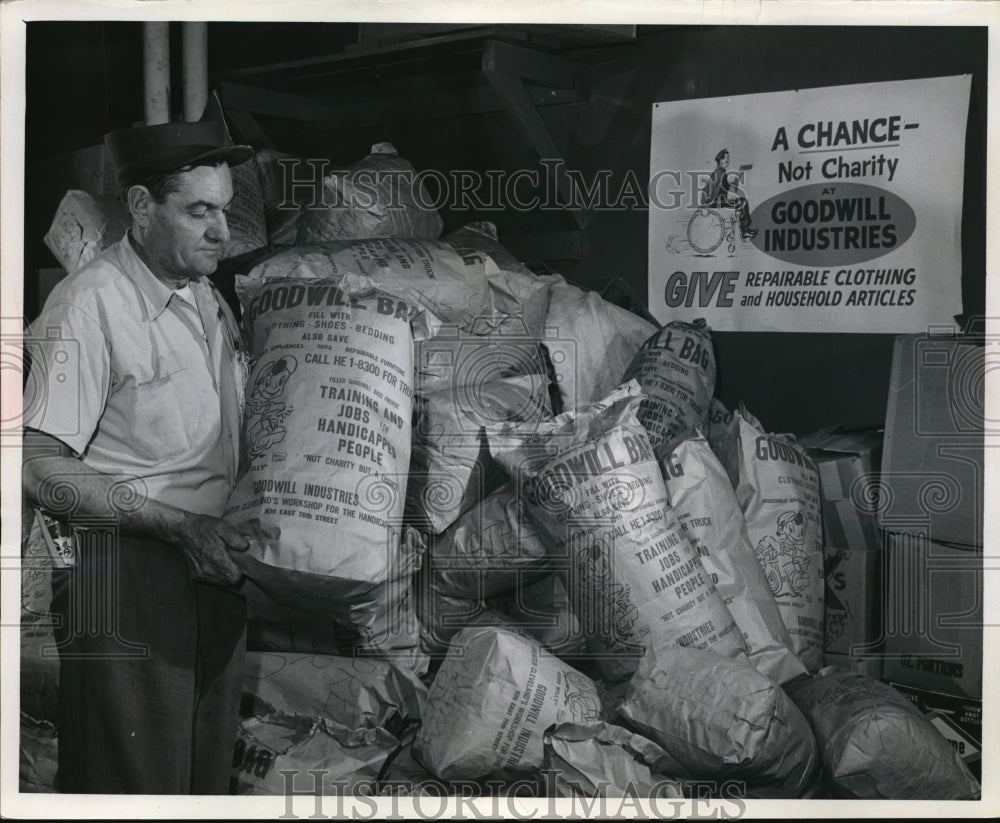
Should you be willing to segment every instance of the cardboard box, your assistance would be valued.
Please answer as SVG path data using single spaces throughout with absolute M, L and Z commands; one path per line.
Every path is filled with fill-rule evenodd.
M 869 550 L 848 550 L 824 546 L 825 587 L 824 596 L 825 636 L 825 652 L 848 656 L 861 647 L 870 647 L 879 639 L 881 627 L 882 583 L 882 552 L 880 548 Z
M 924 533 L 935 541 L 980 547 L 983 541 L 984 415 L 985 351 L 982 338 L 929 334 L 896 337 L 894 348 L 887 409 L 882 480 L 886 493 L 879 511 L 879 523 L 886 531 Z
M 889 534 L 887 544 L 888 556 L 883 640 L 884 646 L 883 680 L 952 695 L 977 699 L 982 699 L 983 647 L 983 551 L 941 545 L 918 535 Z
M 977 779 L 981 779 L 982 735 L 982 700 L 919 688 L 913 686 L 886 680 L 892 686 L 913 702 L 952 745 Z
M 824 541 L 827 546 L 856 551 L 872 551 L 880 548 L 881 542 L 876 514 L 878 509 L 877 497 L 879 472 L 883 445 L 883 433 L 878 430 L 843 431 L 839 430 L 822 430 L 800 439 L 800 444 L 806 447 L 816 464 L 820 475 L 824 529 Z
M 882 555 L 881 534 L 876 520 L 878 480 L 883 438 L 881 431 L 873 430 L 850 431 L 823 430 L 800 439 L 815 462 L 820 476 L 824 531 L 825 601 L 825 652 L 838 655 L 849 656 L 853 647 L 870 645 L 880 637 L 881 577 Z

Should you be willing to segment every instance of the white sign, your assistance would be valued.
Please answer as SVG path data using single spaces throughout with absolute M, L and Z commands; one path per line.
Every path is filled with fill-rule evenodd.
M 919 333 L 931 325 L 951 325 L 961 310 L 961 232 L 965 137 L 971 78 L 965 75 L 653 104 L 652 121 L 649 227 L 649 308 L 659 321 L 705 319 L 714 331 L 744 331 Z

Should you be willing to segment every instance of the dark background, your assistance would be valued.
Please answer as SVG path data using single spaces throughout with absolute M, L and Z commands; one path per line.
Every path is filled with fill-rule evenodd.
M 651 110 L 653 102 L 963 74 L 973 76 L 966 144 L 962 241 L 963 320 L 985 313 L 987 31 L 985 27 L 760 27 L 638 26 L 634 41 L 560 47 L 558 52 L 588 68 L 589 94 L 585 101 L 542 107 L 541 113 L 567 164 L 587 175 L 609 168 L 617 181 L 627 172 L 648 180 Z M 136 125 L 142 118 L 142 24 L 118 22 L 32 22 L 27 24 L 26 82 L 25 312 L 30 320 L 38 307 L 32 299 L 38 270 L 57 265 L 41 240 L 69 183 L 62 171 L 67 153 L 100 143 L 106 131 Z M 537 169 L 537 161 L 505 112 L 425 114 L 416 120 L 398 103 L 415 89 L 461 90 L 473 82 L 458 58 L 423 67 L 419 73 L 377 67 L 335 80 L 301 73 L 284 79 L 284 88 L 325 100 L 382 101 L 386 113 L 379 127 L 358 126 L 349 120 L 318 125 L 279 118 L 258 118 L 275 149 L 302 157 L 325 157 L 344 165 L 365 156 L 373 143 L 388 140 L 418 169 Z M 882 426 L 884 419 L 893 337 L 873 328 L 864 334 L 715 333 L 719 371 L 718 395 L 730 407 L 743 400 L 769 429 L 803 434 L 825 425 Z M 209 69 L 213 87 L 237 71 L 268 64 L 335 54 L 358 45 L 361 27 L 354 24 L 311 23 L 269 24 L 209 23 Z M 549 267 L 582 286 L 600 290 L 619 277 L 644 298 L 647 285 L 647 211 L 594 212 L 585 228 L 586 248 L 580 256 L 546 260 Z M 478 213 L 444 209 L 445 232 L 477 218 L 495 222 L 502 238 L 526 230 L 572 228 L 565 214 Z M 173 99 L 178 109 L 182 100 L 179 24 L 172 24 Z

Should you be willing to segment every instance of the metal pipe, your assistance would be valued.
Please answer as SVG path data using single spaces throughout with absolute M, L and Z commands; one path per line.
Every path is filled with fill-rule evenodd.
M 144 73 L 144 119 L 146 125 L 164 124 L 170 122 L 170 67 L 169 44 L 169 22 L 154 22 L 148 21 L 143 23 Z
M 183 21 L 182 26 L 184 121 L 193 122 L 200 119 L 208 102 L 208 55 L 207 22 Z

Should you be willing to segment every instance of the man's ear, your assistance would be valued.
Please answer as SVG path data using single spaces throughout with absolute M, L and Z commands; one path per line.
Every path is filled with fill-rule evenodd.
M 151 194 L 145 186 L 135 185 L 130 187 L 127 193 L 127 204 L 134 225 L 141 229 L 147 228 L 151 220 L 150 212 L 154 202 Z

